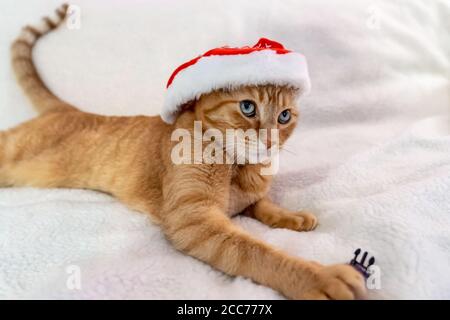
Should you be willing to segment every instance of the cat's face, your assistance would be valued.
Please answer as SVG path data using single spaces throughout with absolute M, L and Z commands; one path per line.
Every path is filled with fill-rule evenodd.
M 288 87 L 272 86 L 251 86 L 233 90 L 222 90 L 204 95 L 198 100 L 195 106 L 196 119 L 202 121 L 202 125 L 204 129 L 216 128 L 225 134 L 225 129 L 242 129 L 244 130 L 253 129 L 258 132 L 258 136 L 263 143 L 265 148 L 277 147 L 281 147 L 292 133 L 296 125 L 298 116 L 298 112 L 296 104 L 296 90 Z M 278 143 L 269 138 L 263 137 L 259 135 L 260 129 L 268 129 L 267 137 L 271 137 L 271 129 L 278 129 Z

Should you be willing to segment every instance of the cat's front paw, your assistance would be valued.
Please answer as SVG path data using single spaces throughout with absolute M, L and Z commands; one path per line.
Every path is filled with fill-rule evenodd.
M 289 213 L 283 216 L 276 222 L 274 226 L 280 228 L 284 228 L 297 231 L 310 231 L 316 228 L 318 222 L 316 217 L 312 214 L 308 212 L 304 211 L 296 212 Z
M 305 211 L 301 211 L 294 214 L 298 217 L 302 219 L 302 223 L 300 229 L 297 230 L 300 231 L 309 231 L 314 229 L 317 227 L 318 221 L 316 217 L 316 216 L 311 213 Z
M 365 281 L 362 275 L 352 267 L 348 265 L 334 265 L 330 266 L 321 266 L 318 271 L 311 287 L 306 290 L 302 297 L 304 299 L 341 300 L 345 300 L 364 299 L 366 295 L 366 290 Z

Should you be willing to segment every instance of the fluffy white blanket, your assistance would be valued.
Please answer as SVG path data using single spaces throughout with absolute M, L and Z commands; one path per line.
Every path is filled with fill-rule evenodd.
M 329 1 L 204 1 L 196 0 L 174 2 L 154 1 L 77 1 L 82 10 L 81 30 L 60 29 L 42 40 L 36 49 L 35 59 L 45 80 L 56 93 L 85 110 L 105 114 L 157 114 L 162 103 L 165 81 L 174 67 L 208 48 L 223 44 L 236 45 L 252 44 L 261 36 L 273 38 L 306 55 L 310 64 L 313 92 L 302 103 L 302 122 L 281 158 L 281 170 L 270 193 L 279 203 L 292 209 L 308 208 L 317 214 L 320 223 L 316 231 L 305 233 L 271 229 L 249 218 L 237 217 L 234 221 L 256 236 L 292 254 L 326 263 L 349 262 L 355 249 L 361 247 L 374 255 L 381 270 L 381 289 L 370 291 L 370 298 L 450 298 L 450 108 L 450 44 L 448 38 L 450 6 L 444 1 L 334 1 L 332 6 Z M 112 198 L 96 192 L 73 190 L 0 189 L 0 298 L 127 298 L 180 298 L 184 299 L 281 298 L 277 293 L 243 278 L 229 278 L 196 260 L 176 252 L 144 215 L 129 210 Z M 7 1 L 0 4 L 5 19 L 1 20 L 0 67 L 1 73 L 0 128 L 5 129 L 32 117 L 34 113 L 15 82 L 9 67 L 8 46 L 20 28 L 53 10 L 59 3 L 55 1 Z

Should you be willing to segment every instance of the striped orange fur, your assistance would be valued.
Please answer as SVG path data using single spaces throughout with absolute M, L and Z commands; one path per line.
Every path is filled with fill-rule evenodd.
M 364 296 L 365 289 L 362 277 L 348 265 L 325 266 L 285 254 L 241 230 L 231 222 L 230 217 L 243 212 L 269 226 L 300 231 L 313 230 L 318 221 L 312 214 L 284 209 L 271 202 L 267 195 L 273 177 L 260 175 L 261 164 L 236 165 L 232 164 L 191 164 L 175 165 L 169 156 L 174 143 L 169 139 L 176 128 L 183 128 L 192 132 L 195 119 L 203 122 L 203 129 L 215 128 L 223 132 L 230 128 L 279 128 L 281 145 L 292 133 L 298 118 L 293 89 L 273 86 L 247 87 L 231 90 L 221 90 L 205 95 L 187 105 L 173 126 L 166 124 L 158 117 L 107 117 L 83 112 L 54 95 L 41 80 L 32 60 L 32 49 L 37 40 L 63 22 L 67 6 L 57 9 L 54 17 L 44 19 L 39 27 L 26 26 L 12 46 L 12 63 L 18 81 L 39 113 L 39 116 L 12 129 L 0 132 L 0 187 L 14 186 L 84 188 L 106 192 L 116 197 L 133 209 L 149 214 L 176 248 L 230 275 L 246 277 L 272 288 L 291 299 L 354 299 Z M 245 98 L 254 101 L 258 108 L 258 117 L 249 119 L 240 112 L 239 102 Z M 278 113 L 287 108 L 292 111 L 292 120 L 283 126 L 277 122 Z

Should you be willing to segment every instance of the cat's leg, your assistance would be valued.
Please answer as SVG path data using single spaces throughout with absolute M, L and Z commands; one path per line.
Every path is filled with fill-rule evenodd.
M 297 212 L 282 208 L 275 204 L 269 199 L 265 197 L 248 208 L 246 212 L 252 217 L 269 226 L 276 228 L 284 228 L 299 231 L 309 231 L 314 229 L 317 225 L 317 218 L 312 214 L 308 212 L 302 211 Z
M 363 297 L 365 293 L 365 286 L 362 276 L 350 266 L 346 265 L 325 266 L 285 254 L 248 234 L 233 224 L 224 212 L 223 205 L 226 198 L 228 185 L 221 184 L 226 180 L 222 175 L 216 176 L 217 171 L 208 173 L 203 168 L 202 173 L 188 172 L 166 179 L 164 187 L 164 201 L 161 225 L 167 237 L 176 248 L 230 275 L 247 277 L 258 283 L 268 286 L 280 292 L 288 298 L 297 299 L 353 299 Z
M 84 184 L 75 185 L 81 175 L 75 170 L 81 166 L 83 158 L 79 157 L 75 159 L 74 154 L 84 154 L 85 150 L 80 148 L 72 148 L 67 137 L 75 138 L 70 132 L 77 132 L 76 128 L 81 127 L 81 118 L 57 113 L 40 116 L 15 127 L 0 133 L 0 187 L 8 187 L 71 187 L 89 187 Z M 77 171 L 83 174 L 82 170 Z
M 0 131 L 0 188 L 11 187 L 14 185 L 11 179 L 11 165 L 14 161 L 15 156 L 18 152 L 16 147 L 11 143 L 12 129 L 7 131 Z
M 365 291 L 364 283 L 360 274 L 351 267 L 346 265 L 324 266 L 289 256 L 250 236 L 232 224 L 229 218 L 217 207 L 206 202 L 180 204 L 171 211 L 163 223 L 164 230 L 169 240 L 174 244 L 176 248 L 230 275 L 247 277 L 258 283 L 271 287 L 291 299 L 350 299 L 363 298 Z
M 51 168 L 53 157 L 51 151 L 47 151 L 47 144 L 51 144 L 51 138 L 45 139 L 43 133 L 46 129 L 36 125 L 40 120 L 36 118 L 9 130 L 0 132 L 0 187 L 10 187 L 33 186 L 40 187 L 53 186 L 49 182 L 47 176 Z M 57 136 L 52 139 L 57 139 Z

